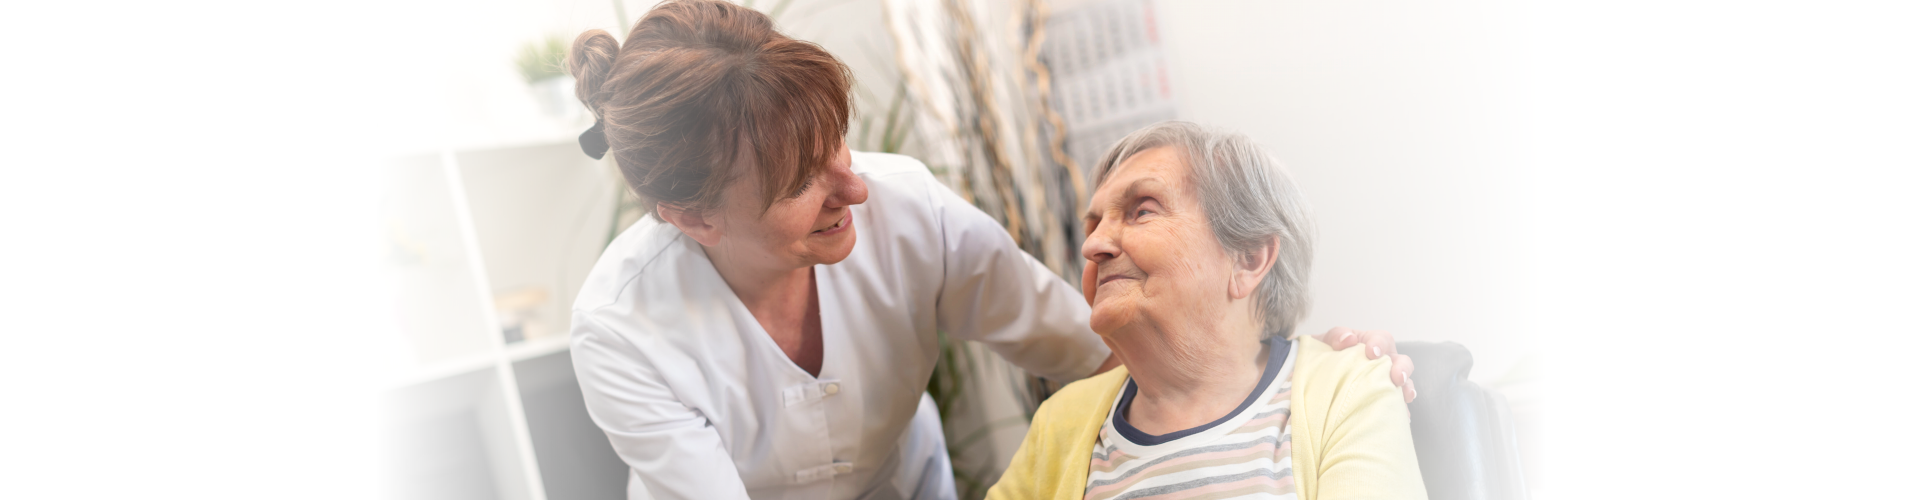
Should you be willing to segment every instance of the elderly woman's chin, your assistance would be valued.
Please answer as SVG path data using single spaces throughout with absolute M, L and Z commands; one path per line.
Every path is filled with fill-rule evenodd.
M 1108 336 L 1126 326 L 1138 321 L 1140 317 L 1140 305 L 1135 297 L 1124 294 L 1103 294 L 1097 293 L 1090 318 L 1090 328 L 1102 336 Z

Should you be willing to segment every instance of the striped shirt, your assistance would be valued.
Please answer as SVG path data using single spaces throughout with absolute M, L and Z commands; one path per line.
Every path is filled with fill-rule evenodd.
M 1126 423 L 1125 413 L 1137 390 L 1133 380 L 1128 381 L 1112 406 L 1094 447 L 1084 500 L 1181 499 L 1296 499 L 1296 487 L 1292 472 L 1289 401 L 1295 342 L 1273 337 L 1270 341 L 1269 360 L 1258 386 L 1234 412 L 1202 426 L 1157 436 L 1147 434 Z

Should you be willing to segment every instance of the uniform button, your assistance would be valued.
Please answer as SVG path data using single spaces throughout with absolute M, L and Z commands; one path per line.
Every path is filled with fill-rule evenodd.
M 824 392 L 828 395 L 834 395 L 840 393 L 840 385 L 837 383 L 828 383 L 824 388 Z

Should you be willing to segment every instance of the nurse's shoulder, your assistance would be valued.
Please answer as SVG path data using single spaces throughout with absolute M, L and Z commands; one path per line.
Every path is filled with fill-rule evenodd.
M 716 299 L 731 293 L 695 242 L 678 229 L 651 216 L 645 216 L 611 242 L 588 275 L 573 305 L 574 335 L 592 334 L 592 328 L 581 328 L 581 323 L 591 323 L 637 342 L 644 337 L 666 335 L 655 340 L 677 343 L 690 340 L 682 337 L 700 337 L 701 325 L 713 326 L 715 317 L 728 315 L 726 301 Z
M 930 187 L 942 186 L 935 177 L 927 165 L 917 159 L 899 154 L 864 152 L 851 152 L 852 160 L 852 170 L 869 184 L 870 192 L 876 188 L 875 184 L 887 191 L 882 195 L 903 194 L 916 198 L 922 198 L 926 196 Z
M 883 176 L 899 174 L 931 174 L 928 167 L 921 161 L 912 157 L 898 154 L 877 152 L 850 151 L 853 162 L 852 168 L 857 175 L 876 175 Z
M 850 258 L 859 265 L 875 265 L 895 272 L 935 265 L 940 257 L 945 223 L 943 213 L 965 203 L 920 160 L 899 154 L 853 152 L 853 169 L 867 185 L 869 196 L 863 204 L 855 207 L 858 222 L 857 253 L 872 252 L 865 258 Z
M 892 232 L 911 229 L 931 230 L 928 225 L 937 223 L 938 212 L 956 196 L 945 184 L 941 183 L 927 165 L 918 159 L 898 154 L 863 152 L 852 152 L 853 169 L 868 185 L 869 199 L 856 209 L 870 212 L 877 219 L 887 219 L 891 223 L 874 229 Z

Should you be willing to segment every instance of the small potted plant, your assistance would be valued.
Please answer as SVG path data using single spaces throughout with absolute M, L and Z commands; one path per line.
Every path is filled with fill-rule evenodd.
M 542 40 L 525 44 L 515 59 L 517 69 L 529 87 L 544 113 L 565 121 L 574 121 L 586 114 L 574 95 L 575 79 L 567 73 L 564 63 L 569 46 L 562 37 L 550 36 Z

